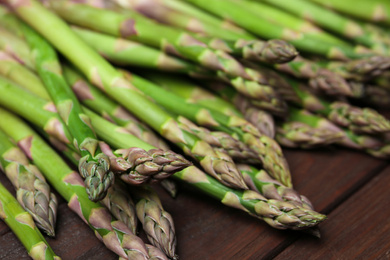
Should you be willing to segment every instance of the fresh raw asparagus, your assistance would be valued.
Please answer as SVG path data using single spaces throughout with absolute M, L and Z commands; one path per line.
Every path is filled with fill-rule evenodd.
M 90 123 L 90 119 L 83 112 L 80 104 L 76 96 L 70 88 L 62 74 L 62 68 L 55 51 L 49 43 L 36 32 L 28 26 L 23 24 L 24 35 L 31 49 L 34 54 L 36 69 L 55 105 L 59 115 L 73 137 L 72 142 L 80 151 L 82 156 L 79 161 L 79 171 L 81 175 L 85 180 L 85 184 L 89 198 L 93 201 L 98 201 L 104 198 L 108 189 L 112 184 L 114 180 L 114 174 L 110 169 L 110 159 L 99 149 L 99 141 Z
M 112 169 L 116 172 L 123 181 L 133 184 L 140 184 L 154 180 L 160 180 L 167 177 L 189 165 L 189 162 L 180 155 L 170 151 L 164 151 L 152 148 L 147 152 L 137 147 L 143 143 L 134 137 L 130 158 L 128 152 L 126 158 L 124 158 L 119 155 L 110 155 L 109 157 Z M 4 106 L 25 118 L 50 135 L 71 147 L 68 136 L 67 130 L 59 120 L 59 116 L 55 111 L 52 104 L 24 90 L 10 82 L 0 77 L 0 104 Z M 98 135 L 103 136 L 108 133 L 111 134 L 115 132 L 128 132 L 123 128 L 114 126 L 110 127 L 111 123 L 97 116 L 93 113 L 85 109 L 85 111 L 90 118 L 94 117 L 91 123 Z M 16 102 L 20 97 L 25 102 Z M 120 164 L 126 159 L 125 165 Z M 140 156 L 144 160 L 137 160 Z M 99 143 L 99 149 L 103 148 Z
M 33 219 L 30 214 L 21 207 L 18 202 L 6 188 L 0 183 L 0 218 L 10 227 L 13 232 L 19 239 L 23 245 L 26 249 L 30 257 L 35 260 L 43 260 L 41 259 L 49 260 L 51 259 L 58 260 L 62 259 L 54 253 L 54 252 L 43 236 L 35 225 Z
M 169 146 L 148 127 L 133 116 L 124 108 L 105 95 L 102 91 L 95 87 L 84 78 L 80 73 L 70 66 L 64 66 L 64 75 L 68 83 L 83 105 L 85 105 L 106 119 L 115 123 L 123 127 L 135 136 L 140 139 L 151 144 L 156 147 L 165 150 L 169 150 Z
M 367 54 L 359 53 L 352 47 L 337 45 L 325 41 L 321 41 L 307 34 L 284 28 L 285 27 L 273 24 L 262 18 L 250 9 L 241 4 L 239 0 L 228 0 L 224 1 L 218 0 L 184 0 L 225 19 L 230 19 L 250 32 L 255 34 L 260 37 L 267 39 L 275 39 L 279 38 L 288 41 L 294 45 L 298 50 L 319 55 L 333 59 L 346 60 L 360 58 L 373 54 Z
M 156 251 L 158 258 L 164 255 L 156 248 L 149 249 L 139 237 L 135 236 L 127 226 L 122 222 L 113 218 L 107 209 L 98 204 L 89 200 L 85 190 L 84 183 L 79 174 L 72 170 L 58 154 L 35 132 L 25 123 L 14 115 L 0 108 L 1 119 L 0 127 L 6 134 L 13 138 L 33 163 L 39 168 L 46 178 L 68 203 L 68 206 L 94 231 L 96 236 L 111 250 L 119 256 L 128 259 L 153 259 L 153 257 L 148 254 Z M 168 259 L 164 257 L 161 259 Z
M 168 139 L 183 149 L 185 153 L 198 160 L 208 173 L 229 185 L 245 189 L 246 187 L 238 171 L 235 167 L 230 157 L 215 151 L 206 143 L 202 141 L 195 136 L 179 128 L 176 121 L 166 112 L 157 105 L 153 103 L 135 87 L 127 81 L 121 73 L 114 68 L 94 51 L 72 32 L 68 25 L 53 13 L 46 9 L 36 1 L 31 0 L 28 5 L 18 5 L 8 2 L 14 9 L 18 15 L 24 19 L 39 32 L 64 55 L 94 84 L 109 94 L 112 98 L 125 107 L 136 116 L 144 119 L 147 124 Z M 47 27 L 42 25 L 51 23 L 54 27 Z M 62 39 L 64 37 L 68 38 L 66 44 Z
M 136 201 L 136 211 L 139 220 L 142 224 L 149 241 L 155 246 L 159 248 L 171 259 L 179 259 L 175 252 L 176 250 L 176 239 L 174 223 L 171 214 L 165 211 L 157 193 L 150 187 L 146 186 L 132 188 L 130 192 L 131 192 Z
M 255 192 L 247 190 L 242 192 L 228 187 L 222 184 L 210 177 L 194 166 L 190 166 L 183 170 L 172 175 L 172 178 L 184 181 L 209 195 L 219 200 L 226 205 L 240 209 L 250 214 L 263 220 L 273 227 L 281 229 L 289 229 L 300 230 L 315 226 L 325 220 L 325 216 L 316 212 L 304 209 L 304 210 L 297 206 L 287 202 L 283 202 L 271 199 L 269 201 L 259 194 Z M 115 135 L 107 135 L 102 139 L 114 148 L 129 147 L 127 139 L 131 135 L 122 132 Z
M 58 201 L 54 193 L 52 193 L 50 187 L 36 166 L 31 164 L 30 163 L 22 151 L 12 142 L 4 132 L 0 130 L 0 164 L 4 172 L 13 185 L 16 191 L 16 195 L 17 199 L 21 205 L 33 218 L 37 226 L 48 235 L 54 237 L 55 235 L 55 227 Z
M 279 182 L 270 177 L 267 172 L 263 170 L 264 169 L 259 170 L 252 166 L 244 164 L 239 164 L 238 167 L 242 173 L 248 185 L 251 189 L 256 191 L 268 199 L 272 199 L 289 202 L 303 208 L 313 210 L 313 206 L 307 197 L 298 194 L 298 192 L 291 188 L 285 186 Z
M 218 111 L 228 116 L 236 116 L 243 117 L 252 124 L 262 133 L 272 138 L 274 135 L 274 121 L 271 115 L 266 112 L 259 109 L 250 103 L 251 101 L 242 96 L 238 98 L 239 95 L 234 99 L 227 101 L 203 88 L 198 84 L 182 77 L 168 75 L 161 73 L 151 73 L 147 72 L 142 74 L 159 84 L 163 88 L 180 96 L 185 99 L 186 99 L 187 103 L 195 103 L 210 109 Z
M 217 111 L 211 110 L 196 104 L 188 104 L 184 99 L 149 82 L 141 78 L 124 71 L 129 79 L 142 91 L 167 109 L 174 113 L 178 113 L 202 126 L 209 127 L 217 131 L 223 131 L 231 135 L 238 140 L 242 142 L 255 152 L 256 152 L 264 167 L 272 176 L 287 186 L 292 186 L 290 174 L 287 163 L 278 144 L 272 139 L 265 135 L 262 135 L 255 127 L 245 120 L 239 117 L 231 116 L 227 116 Z M 203 116 L 207 115 L 207 119 Z
M 176 197 L 178 193 L 178 187 L 177 182 L 172 179 L 168 178 L 161 181 L 160 184 L 169 194 L 172 198 L 176 198 Z
M 359 0 L 355 1 L 349 0 L 344 1 L 330 0 L 309 0 L 315 2 L 324 6 L 329 7 L 340 12 L 362 19 L 376 23 L 379 22 L 390 25 L 390 7 L 386 1 L 378 0 L 372 0 L 368 1 L 364 0 Z
M 324 29 L 346 38 L 358 44 L 361 44 L 371 48 L 381 54 L 387 54 L 389 46 L 387 46 L 377 34 L 370 31 L 361 24 L 354 20 L 346 16 L 328 9 L 324 8 L 321 6 L 306 0 L 300 0 L 292 2 L 288 2 L 281 0 L 256 0 L 256 2 L 265 2 L 276 7 L 287 11 L 297 16 L 310 21 L 316 24 Z
M 208 46 L 196 39 L 189 34 L 180 30 L 171 27 L 158 24 L 147 18 L 134 12 L 130 13 L 122 14 L 110 10 L 95 8 L 87 3 L 83 4 L 60 0 L 62 1 L 50 1 L 50 7 L 59 15 L 68 22 L 77 25 L 82 26 L 115 36 L 138 41 L 155 47 L 167 52 L 184 57 L 194 62 L 202 64 L 204 66 L 213 70 L 220 70 L 234 77 L 242 77 L 250 80 L 243 67 L 233 58 L 222 51 L 215 51 L 207 47 Z

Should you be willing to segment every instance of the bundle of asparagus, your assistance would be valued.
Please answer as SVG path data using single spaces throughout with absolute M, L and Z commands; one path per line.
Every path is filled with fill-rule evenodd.
M 15 140 L 69 204 L 96 232 L 107 246 L 122 258 L 135 259 L 176 259 L 176 238 L 172 215 L 165 211 L 156 193 L 144 183 L 156 182 L 161 183 L 168 177 L 183 181 L 227 205 L 241 209 L 279 229 L 307 230 L 318 235 L 317 225 L 327 217 L 315 211 L 309 199 L 294 190 L 289 168 L 281 147 L 309 149 L 332 145 L 337 145 L 360 150 L 379 158 L 390 159 L 390 121 L 373 108 L 363 107 L 359 105 L 389 104 L 390 34 L 380 26 L 387 23 L 386 16 L 378 11 L 372 19 L 330 1 L 321 4 L 332 6 L 333 10 L 321 8 L 315 0 L 300 0 L 290 4 L 279 1 L 237 0 L 178 0 L 42 1 L 43 5 L 36 0 L 16 1 L 1 0 L 0 15 L 0 105 L 29 121 L 58 151 L 49 150 L 45 142 L 9 112 L 0 110 L 2 116 L 15 126 L 0 122 L 0 128 Z M 79 185 L 64 185 L 59 176 L 70 176 L 71 169 L 62 162 L 57 151 L 77 165 L 85 181 L 86 193 L 76 176 L 71 175 Z M 156 248 L 145 244 L 134 235 L 137 231 L 137 215 L 149 240 Z M 377 1 L 358 0 L 369 9 L 386 11 Z M 44 165 L 44 158 L 37 158 L 44 152 L 53 153 L 48 159 L 65 168 Z M 83 200 L 87 193 L 91 201 L 100 201 L 117 220 L 109 220 L 107 211 L 98 204 Z M 101 212 L 99 224 L 91 215 L 92 211 Z M 168 150 L 171 145 L 182 151 L 184 155 Z M 364 18 L 366 22 L 350 17 L 346 13 Z M 79 201 L 78 209 L 73 205 L 76 197 Z M 59 172 L 57 177 L 51 175 L 50 171 Z M 22 130 L 12 133 L 17 125 Z

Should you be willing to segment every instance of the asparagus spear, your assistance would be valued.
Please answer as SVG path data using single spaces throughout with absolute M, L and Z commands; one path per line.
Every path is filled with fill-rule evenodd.
M 291 188 L 285 186 L 279 182 L 270 177 L 267 172 L 263 170 L 264 169 L 259 170 L 252 166 L 244 164 L 239 164 L 238 167 L 242 173 L 249 187 L 253 190 L 257 191 L 268 199 L 273 199 L 282 201 L 286 201 L 304 208 L 307 209 L 313 210 L 313 206 L 311 202 L 305 196 L 298 194 L 298 192 Z
M 178 187 L 177 182 L 172 179 L 169 178 L 162 180 L 160 183 L 163 188 L 167 191 L 172 198 L 176 198 L 178 191 Z
M 174 223 L 171 215 L 166 211 L 165 211 L 157 194 L 151 187 L 145 186 L 133 188 L 131 191 L 136 200 L 136 210 L 138 218 L 142 224 L 149 241 L 155 246 L 161 249 L 166 255 L 172 259 L 179 259 L 175 252 L 177 240 L 176 239 Z
M 342 2 L 334 0 L 327 0 L 323 1 L 317 0 L 309 0 L 315 2 L 324 6 L 329 7 L 343 13 L 362 19 L 373 22 L 381 22 L 388 25 L 390 24 L 390 8 L 385 1 L 377 0 L 368 1 L 362 0 L 352 1 L 348 0 Z
M 188 161 L 184 159 L 181 155 L 168 151 L 157 150 L 152 148 L 147 152 L 137 148 L 132 148 L 132 155 L 125 165 L 120 165 L 124 160 L 129 158 L 123 158 L 119 155 L 109 157 L 112 169 L 118 174 L 120 178 L 126 182 L 133 184 L 139 184 L 153 180 L 160 180 L 189 165 Z M 59 115 L 55 112 L 46 110 L 43 108 L 53 109 L 50 103 L 31 94 L 25 91 L 11 82 L 5 80 L 0 77 L 0 94 L 1 92 L 0 103 L 4 106 L 27 119 L 50 135 L 70 146 L 67 131 L 59 120 Z M 122 128 L 110 128 L 110 124 L 108 121 L 101 119 L 91 112 L 86 110 L 88 117 L 94 117 L 92 124 L 98 135 L 102 135 L 118 131 L 127 131 Z M 133 147 L 139 147 L 138 139 L 133 139 Z M 24 102 L 16 102 L 14 98 L 22 98 Z M 140 156 L 142 159 L 137 160 Z
M 381 54 L 388 52 L 388 46 L 382 42 L 380 38 L 377 37 L 377 34 L 369 31 L 362 25 L 352 19 L 333 11 L 322 7 L 313 2 L 302 0 L 287 3 L 284 1 L 279 0 L 273 1 L 266 0 L 260 2 L 265 2 L 278 8 L 283 9 L 297 16 L 310 21 L 327 30 L 346 38 L 358 44 L 361 44 L 371 48 Z
M 194 166 L 190 166 L 183 170 L 172 175 L 172 178 L 182 180 L 206 193 L 206 194 L 219 200 L 226 205 L 238 208 L 245 211 L 254 216 L 264 220 L 273 227 L 283 229 L 303 229 L 314 226 L 326 219 L 324 215 L 308 210 L 303 210 L 299 207 L 290 203 L 287 203 L 274 200 L 267 200 L 259 194 L 247 190 L 243 192 L 228 187 L 222 184 L 210 177 Z M 132 137 L 127 133 L 121 132 L 114 135 L 105 135 L 103 140 L 112 146 L 119 149 L 123 147 L 129 147 L 128 139 Z
M 55 236 L 55 226 L 57 211 L 57 207 L 58 203 L 55 194 L 51 192 L 50 187 L 42 175 L 36 167 L 30 163 L 21 150 L 14 145 L 4 132 L 0 131 L 0 151 L 1 155 L 0 160 L 2 168 L 8 178 L 12 183 L 16 191 L 16 197 L 21 205 L 33 218 L 37 226 L 50 236 Z
M 57 256 L 52 249 L 38 229 L 35 225 L 32 216 L 20 206 L 18 202 L 6 188 L 0 183 L 0 218 L 7 224 L 22 243 L 31 258 L 37 260 L 45 259 L 46 260 L 53 259 L 60 260 L 61 258 Z
M 209 71 L 205 71 L 200 68 L 182 60 L 169 56 L 163 54 L 163 53 L 153 49 L 138 45 L 135 48 L 132 42 L 122 39 L 78 28 L 73 28 L 73 30 L 94 49 L 100 53 L 109 60 L 120 65 L 130 65 L 140 67 L 145 67 L 160 70 L 173 71 L 177 73 L 183 73 L 195 78 L 209 78 L 226 82 L 231 85 L 244 95 L 259 100 L 260 105 L 276 113 L 281 113 L 285 112 L 285 104 L 274 90 L 267 85 L 267 81 L 263 79 L 263 75 L 259 75 L 254 71 L 247 70 L 257 81 L 244 80 L 243 78 L 232 78 L 221 72 L 214 73 Z M 146 60 L 144 56 L 150 57 Z
M 183 149 L 185 153 L 198 160 L 207 172 L 225 183 L 241 188 L 246 188 L 238 171 L 235 167 L 231 159 L 220 153 L 214 152 L 208 144 L 200 140 L 195 136 L 179 128 L 176 121 L 167 113 L 147 98 L 136 88 L 127 81 L 120 72 L 116 70 L 107 62 L 91 49 L 79 38 L 71 31 L 68 25 L 52 13 L 35 1 L 30 1 L 30 5 L 15 5 L 9 2 L 18 14 L 34 27 L 77 67 L 93 83 L 105 91 L 114 99 L 125 107 L 136 116 L 144 119 L 146 123 L 165 137 Z M 50 28 L 41 26 L 48 22 L 54 26 Z M 66 44 L 61 40 L 64 36 L 68 39 Z M 55 30 L 49 29 L 55 27 Z
M 64 65 L 64 75 L 68 83 L 83 105 L 85 105 L 108 120 L 114 122 L 127 130 L 140 139 L 164 150 L 169 150 L 169 146 L 148 127 L 133 116 L 124 108 L 105 95 L 102 91 L 92 85 L 78 72 L 70 66 Z
M 121 14 L 111 10 L 95 8 L 89 5 L 72 2 L 60 1 L 50 1 L 51 8 L 59 15 L 68 22 L 93 29 L 102 32 L 118 37 L 121 37 L 141 42 L 147 44 L 176 55 L 179 55 L 213 70 L 221 70 L 234 77 L 241 77 L 250 79 L 241 65 L 234 59 L 223 52 L 210 49 L 204 44 L 187 33 L 177 29 L 159 24 L 133 12 L 131 13 Z
M 293 148 L 298 148 L 296 147 L 307 149 L 314 148 L 331 144 L 339 142 L 344 136 L 341 132 L 336 130 L 333 128 L 327 128 L 323 126 L 323 119 L 315 117 L 303 117 L 299 116 L 299 112 L 296 108 L 290 107 L 289 118 L 284 122 L 280 122 L 277 127 L 276 141 L 283 146 Z
M 145 245 L 140 238 L 134 235 L 123 222 L 113 219 L 107 209 L 98 204 L 89 200 L 85 190 L 84 183 L 80 176 L 68 166 L 58 154 L 47 144 L 42 140 L 40 136 L 21 120 L 14 115 L 0 108 L 1 119 L 0 128 L 16 141 L 21 148 L 29 158 L 41 171 L 52 185 L 61 195 L 68 202 L 68 206 L 86 222 L 95 233 L 96 236 L 111 250 L 121 257 L 128 259 L 154 259 L 148 253 L 157 250 L 159 258 L 161 254 L 158 249 L 154 248 L 150 250 Z
M 218 16 L 226 19 L 230 19 L 244 28 L 260 37 L 267 39 L 279 38 L 290 42 L 299 50 L 327 57 L 333 59 L 337 59 L 344 60 L 360 58 L 371 54 L 359 53 L 351 47 L 345 46 L 336 46 L 332 43 L 321 41 L 307 34 L 284 28 L 284 27 L 273 24 L 262 18 L 250 9 L 241 4 L 240 1 L 230 0 L 223 1 L 217 0 L 185 0 L 185 1 L 193 4 Z
M 218 131 L 223 131 L 231 135 L 245 144 L 256 153 L 266 169 L 277 179 L 288 186 L 291 186 L 291 179 L 287 163 L 278 144 L 272 139 L 262 134 L 252 125 L 242 118 L 231 116 L 230 117 L 216 111 L 194 104 L 188 104 L 181 98 L 174 94 L 164 90 L 153 84 L 137 76 L 124 72 L 131 81 L 141 90 L 167 109 L 174 113 L 178 113 L 201 125 L 211 128 Z M 203 116 L 207 113 L 207 120 L 205 121 Z
M 55 51 L 49 43 L 37 33 L 27 25 L 22 25 L 26 39 L 35 55 L 35 63 L 37 71 L 53 101 L 60 116 L 66 126 L 73 137 L 73 143 L 80 151 L 82 156 L 79 161 L 79 172 L 84 179 L 89 197 L 93 201 L 98 201 L 104 198 L 108 189 L 112 184 L 114 180 L 114 174 L 110 169 L 110 159 L 100 149 L 98 144 L 99 142 L 87 116 L 83 112 L 80 104 L 62 74 L 62 68 Z
M 272 116 L 266 112 L 259 109 L 250 103 L 252 102 L 241 95 L 241 99 L 237 98 L 227 101 L 201 87 L 194 82 L 186 79 L 184 77 L 172 76 L 160 73 L 151 73 L 142 73 L 148 78 L 158 83 L 163 88 L 180 96 L 185 99 L 187 103 L 195 103 L 210 109 L 218 111 L 228 116 L 236 116 L 243 117 L 251 123 L 262 133 L 272 138 L 274 134 L 274 122 Z

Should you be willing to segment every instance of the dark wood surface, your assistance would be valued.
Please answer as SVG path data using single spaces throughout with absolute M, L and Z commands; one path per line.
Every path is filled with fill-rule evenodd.
M 174 217 L 178 241 L 177 250 L 181 260 L 194 259 L 309 259 L 390 259 L 390 162 L 373 158 L 363 153 L 337 147 L 310 151 L 292 150 L 284 150 L 291 169 L 295 189 L 310 199 L 317 210 L 328 215 L 328 219 L 319 225 L 322 237 L 318 239 L 301 232 L 277 230 L 241 211 L 225 206 L 184 184 L 180 184 L 179 196 L 174 200 L 161 189 L 157 187 L 165 208 Z M 47 238 L 54 251 L 64 259 L 83 259 L 104 260 L 117 259 L 116 255 L 109 251 L 94 235 L 87 225 L 67 207 L 65 201 L 61 199 L 58 212 L 57 235 L 55 239 Z M 23 246 L 4 223 L 0 221 L 0 260 L 29 259 Z M 9 183 L 1 173 L 0 180 L 12 191 Z M 146 238 L 141 232 L 140 237 Z

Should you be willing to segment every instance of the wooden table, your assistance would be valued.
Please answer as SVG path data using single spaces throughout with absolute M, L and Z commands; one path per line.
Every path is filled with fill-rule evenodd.
M 172 199 L 163 190 L 158 189 L 165 208 L 174 217 L 178 241 L 177 251 L 181 260 L 195 259 L 199 260 L 238 259 L 390 259 L 390 162 L 373 158 L 363 153 L 336 147 L 311 151 L 291 150 L 285 149 L 285 154 L 289 162 L 296 190 L 310 199 L 318 212 L 328 214 L 328 219 L 319 225 L 322 238 L 318 239 L 300 232 L 277 230 L 243 212 L 226 206 L 200 193 L 184 184 L 180 184 L 180 194 L 176 199 Z M 116 255 L 107 249 L 94 235 L 87 225 L 74 213 L 67 206 L 64 200 L 61 199 L 58 210 L 57 235 L 55 239 L 47 238 L 54 251 L 64 259 L 84 259 L 103 260 L 118 259 Z M 26 251 L 4 222 L 0 222 L 0 260 L 29 259 Z M 10 184 L 1 173 L 0 180 L 11 190 Z

